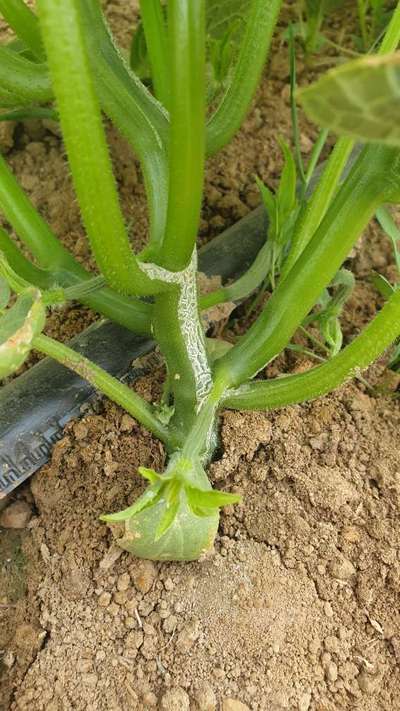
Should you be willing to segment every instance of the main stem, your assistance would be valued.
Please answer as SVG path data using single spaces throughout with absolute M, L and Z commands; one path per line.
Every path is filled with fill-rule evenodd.
M 159 260 L 161 264 L 143 264 L 142 268 L 149 277 L 173 286 L 168 292 L 155 298 L 153 323 L 154 333 L 166 361 L 170 389 L 174 404 L 173 425 L 185 438 L 212 387 L 212 379 L 198 307 L 198 297 L 196 280 L 197 262 L 196 239 L 199 221 L 204 177 L 206 92 L 205 83 L 205 0 L 170 0 L 168 7 L 169 76 L 170 90 L 169 102 L 171 123 L 169 150 L 169 199 L 166 231 Z
M 170 120 L 169 165 L 169 197 L 166 230 L 161 252 L 161 264 L 166 268 L 173 271 L 181 271 L 189 264 L 194 248 L 198 229 L 203 189 L 205 154 L 205 125 L 206 103 L 205 74 L 205 0 L 171 0 L 168 5 L 169 61 L 170 79 Z

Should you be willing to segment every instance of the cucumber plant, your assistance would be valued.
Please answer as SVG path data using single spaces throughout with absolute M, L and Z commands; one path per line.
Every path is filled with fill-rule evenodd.
M 137 556 L 166 560 L 193 560 L 213 546 L 221 507 L 239 501 L 238 495 L 212 489 L 205 470 L 217 446 L 218 415 L 222 408 L 267 410 L 326 394 L 370 364 L 400 334 L 400 291 L 394 291 L 376 317 L 352 343 L 340 349 L 334 325 L 341 299 L 326 298 L 326 291 L 371 217 L 382 204 L 400 202 L 400 149 L 396 142 L 367 143 L 345 180 L 341 177 L 354 143 L 349 137 L 339 139 L 311 197 L 298 205 L 293 197 L 293 161 L 284 146 L 287 169 L 277 201 L 268 196 L 271 211 L 278 209 L 273 242 L 279 253 L 273 293 L 248 331 L 231 348 L 210 348 L 205 337 L 199 311 L 221 300 L 246 297 L 264 282 L 271 267 L 270 246 L 265 246 L 242 279 L 203 298 L 198 292 L 196 239 L 201 207 L 205 160 L 226 145 L 240 125 L 248 109 L 264 65 L 282 0 L 249 0 L 235 60 L 217 105 L 206 107 L 206 0 L 167 0 L 165 15 L 158 0 L 142 0 L 141 5 L 155 96 L 149 92 L 118 50 L 102 15 L 99 0 L 37 0 L 37 16 L 20 0 L 0 0 L 0 9 L 20 39 L 18 45 L 0 47 L 0 102 L 7 112 L 48 112 L 58 117 L 82 219 L 100 274 L 91 276 L 60 243 L 25 195 L 3 158 L 0 162 L 0 210 L 32 256 L 27 259 L 5 229 L 0 232 L 1 276 L 0 366 L 2 376 L 16 369 L 31 348 L 48 355 L 78 373 L 120 405 L 164 443 L 169 457 L 164 474 L 143 467 L 138 471 L 148 482 L 148 488 L 128 509 L 101 517 L 112 527 L 120 545 Z M 168 374 L 162 407 L 145 402 L 137 393 L 65 345 L 42 334 L 46 307 L 74 298 L 136 332 L 153 336 L 164 357 Z M 147 246 L 139 253 L 133 252 L 120 206 L 102 122 L 102 111 L 131 144 L 142 166 L 149 206 L 150 224 Z M 306 372 L 265 381 L 252 379 L 291 342 L 292 336 L 318 303 L 335 354 L 326 362 Z M 383 64 L 400 40 L 400 5 L 380 47 Z M 301 99 L 311 114 L 330 100 L 332 77 L 328 77 L 323 100 L 318 98 L 319 86 L 305 90 Z M 372 90 L 366 97 L 363 89 L 354 97 L 353 116 L 376 101 Z M 384 100 L 393 101 L 394 85 L 388 82 L 379 88 Z M 338 104 L 339 126 L 351 122 L 343 102 Z M 17 294 L 17 304 L 7 311 L 8 287 Z M 336 283 L 337 294 L 343 290 L 343 281 Z

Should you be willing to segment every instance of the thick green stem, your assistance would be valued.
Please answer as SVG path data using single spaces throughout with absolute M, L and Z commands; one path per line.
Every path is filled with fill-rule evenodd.
M 163 11 L 160 0 L 141 0 L 140 4 L 142 21 L 150 60 L 154 90 L 156 96 L 165 107 L 168 107 L 169 99 L 168 49 L 166 30 Z
M 39 60 L 44 58 L 44 51 L 40 33 L 39 24 L 36 16 L 23 0 L 0 0 L 0 11 L 6 21 L 18 36 Z
M 311 400 L 328 393 L 352 378 L 378 358 L 385 350 L 400 334 L 400 289 L 391 297 L 380 312 L 357 338 L 329 361 L 304 373 L 294 375 L 284 376 L 273 381 L 258 381 L 240 386 L 237 390 L 227 393 L 223 401 L 224 406 L 233 409 L 259 409 L 268 410 L 292 404 Z
M 167 114 L 132 71 L 116 47 L 97 0 L 79 0 L 89 51 L 92 69 L 100 102 L 104 111 L 128 140 L 140 160 L 144 175 L 149 206 L 150 222 L 150 243 L 148 252 L 149 260 L 154 259 L 164 235 L 168 200 L 168 179 L 167 148 L 169 125 Z
M 124 293 L 133 294 L 152 294 L 160 287 L 144 275 L 130 247 L 119 202 L 102 124 L 100 109 L 94 89 L 88 57 L 83 35 L 77 0 L 39 0 L 40 21 L 60 117 L 61 125 L 74 183 L 83 218 L 95 258 L 102 272 L 111 286 Z
M 251 0 L 246 22 L 246 27 L 235 68 L 230 82 L 219 105 L 207 124 L 207 155 L 214 155 L 228 143 L 237 131 L 244 119 L 256 90 L 269 49 L 281 6 L 283 0 Z
M 315 235 L 295 264 L 287 278 L 281 281 L 260 316 L 247 333 L 230 351 L 217 362 L 216 377 L 224 379 L 227 386 L 239 384 L 252 377 L 285 348 L 296 330 L 315 303 L 322 290 L 332 279 L 379 205 L 394 198 L 398 199 L 400 192 L 400 177 L 399 152 L 394 148 L 371 146 L 365 149 L 340 190 Z
M 161 252 L 161 263 L 167 269 L 180 272 L 188 265 L 192 256 L 198 229 L 202 197 L 205 155 L 205 21 L 205 0 L 170 0 L 168 7 L 169 57 L 170 87 L 170 117 L 171 123 L 169 149 L 169 199 L 165 237 Z
M 169 292 L 155 298 L 153 324 L 155 337 L 166 360 L 171 391 L 174 397 L 175 410 L 172 422 L 176 429 L 186 435 L 212 386 L 212 380 L 203 330 L 198 311 L 198 296 L 196 280 L 197 262 L 195 252 L 190 263 L 182 272 L 171 272 L 155 265 L 146 265 L 148 273 L 175 287 Z
M 157 418 L 153 408 L 130 388 L 122 383 L 98 366 L 67 346 L 43 335 L 34 338 L 33 346 L 36 350 L 49 356 L 66 367 L 72 370 L 92 384 L 97 389 L 104 393 L 107 397 L 121 406 L 150 431 L 168 446 L 171 444 L 168 430 Z
M 217 443 L 217 439 L 215 429 L 215 425 L 218 409 L 220 406 L 224 391 L 224 384 L 216 382 L 213 385 L 207 397 L 204 401 L 185 439 L 182 449 L 182 457 L 192 459 L 199 457 L 203 462 L 207 462 L 211 458 Z
M 175 292 L 159 296 L 155 299 L 153 324 L 154 328 L 154 335 L 164 357 L 167 365 L 170 388 L 174 401 L 174 425 L 180 431 L 186 431 L 195 416 L 197 405 L 195 380 L 185 342 L 183 338 L 178 318 L 179 300 L 179 289 Z

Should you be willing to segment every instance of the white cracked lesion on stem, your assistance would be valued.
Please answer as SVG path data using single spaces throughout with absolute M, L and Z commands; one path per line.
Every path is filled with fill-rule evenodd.
M 189 361 L 192 367 L 196 390 L 197 412 L 212 388 L 212 376 L 207 355 L 205 338 L 198 311 L 197 272 L 197 252 L 194 250 L 190 263 L 183 271 L 173 272 L 152 263 L 141 263 L 140 267 L 150 279 L 162 281 L 166 283 L 175 284 L 179 287 L 178 319 L 181 332 L 185 345 Z

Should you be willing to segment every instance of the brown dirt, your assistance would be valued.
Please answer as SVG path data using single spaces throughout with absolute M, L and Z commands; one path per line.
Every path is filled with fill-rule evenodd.
M 400 402 L 368 395 L 363 386 L 349 385 L 335 394 L 305 406 L 292 407 L 273 414 L 225 413 L 221 424 L 222 457 L 209 468 L 214 484 L 243 494 L 244 504 L 224 511 L 215 554 L 204 562 L 183 565 L 143 563 L 116 549 L 98 515 L 126 506 L 144 486 L 135 471 L 139 465 L 162 468 L 164 457 L 162 446 L 117 407 L 105 402 L 81 422 L 69 425 L 49 464 L 12 498 L 29 504 L 32 516 L 26 529 L 1 531 L 0 545 L 0 709 L 39 711 L 118 711 L 151 708 L 167 711 L 276 711 L 287 708 L 302 711 L 398 711 L 400 694 L 400 567 L 398 434 L 400 422 Z M 276 125 L 282 135 L 290 134 L 286 54 L 276 51 L 272 64 L 272 76 L 261 85 L 253 111 L 233 143 L 208 165 L 201 238 L 210 239 L 258 203 L 254 172 L 273 185 L 282 163 L 276 147 Z M 61 146 L 54 127 L 37 122 L 0 130 L 3 151 L 33 200 L 62 239 L 87 266 L 91 263 Z M 358 285 L 343 318 L 348 338 L 374 314 L 377 299 L 367 279 L 372 266 L 388 276 L 392 260 L 374 223 L 351 259 Z M 142 178 L 125 143 L 111 128 L 109 134 L 124 211 L 132 226 L 132 237 L 137 247 L 144 243 L 147 226 Z M 52 314 L 47 332 L 64 340 L 85 327 L 96 315 L 75 306 Z M 107 11 L 126 43 L 130 25 L 124 3 L 107 2 Z M 269 372 L 305 367 L 292 353 L 272 365 Z M 159 389 L 159 380 L 145 377 L 135 386 L 150 400 Z M 303 122 L 302 143 L 306 155 L 310 151 L 315 129 Z M 369 382 L 381 384 L 387 377 L 380 363 L 367 373 Z
M 31 486 L 35 514 L 24 537 L 22 569 L 27 592 L 8 613 L 8 652 L 14 662 L 3 678 L 14 690 L 9 709 L 142 709 L 213 709 L 226 698 L 240 699 L 249 709 L 396 710 L 400 691 L 398 668 L 400 644 L 399 594 L 400 590 L 398 436 L 400 413 L 398 404 L 372 398 L 352 385 L 321 401 L 273 414 L 225 413 L 222 426 L 223 457 L 211 466 L 211 477 L 218 486 L 243 493 L 244 504 L 224 512 L 215 554 L 205 562 L 184 565 L 143 563 L 114 548 L 107 529 L 98 521 L 98 514 L 127 505 L 143 487 L 135 472 L 138 465 L 162 467 L 163 453 L 159 445 L 116 407 L 106 403 L 104 410 L 68 427 L 64 439 L 56 446 L 52 462 L 33 478 Z M 382 367 L 374 366 L 369 378 L 379 378 Z M 208 696 L 216 701 L 203 706 L 197 699 Z M 11 605 L 21 591 L 6 598 Z

